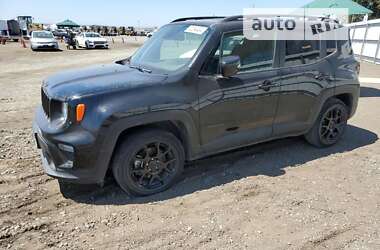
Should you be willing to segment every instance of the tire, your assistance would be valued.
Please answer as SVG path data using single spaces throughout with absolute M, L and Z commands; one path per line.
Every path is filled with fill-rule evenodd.
M 182 145 L 176 136 L 166 131 L 158 129 L 146 129 L 128 137 L 117 149 L 112 164 L 112 169 L 114 177 L 121 188 L 130 195 L 135 196 L 145 196 L 154 194 L 166 190 L 176 182 L 182 173 L 184 168 L 185 153 Z
M 305 136 L 305 139 L 311 144 L 315 146 L 320 148 L 327 147 L 331 146 L 335 144 L 341 139 L 345 132 L 347 126 L 348 114 L 348 108 L 340 99 L 332 98 L 327 100 L 323 106 L 321 111 L 318 117 L 313 126 Z

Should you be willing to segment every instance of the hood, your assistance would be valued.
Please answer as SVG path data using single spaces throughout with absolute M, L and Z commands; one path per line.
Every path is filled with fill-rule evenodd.
M 99 42 L 106 42 L 107 40 L 105 38 L 101 37 L 87 37 L 84 39 L 92 42 L 96 42 L 94 41 Z
M 31 38 L 31 42 L 47 43 L 49 43 L 56 42 L 55 38 Z
M 135 69 L 132 69 L 126 65 L 115 64 L 99 65 L 90 67 L 79 70 L 73 70 L 61 72 L 46 79 L 43 83 L 43 87 L 50 97 L 60 99 L 67 99 L 78 98 L 82 96 L 131 89 L 162 83 L 167 77 L 166 75 L 160 75 L 151 73 L 141 72 Z

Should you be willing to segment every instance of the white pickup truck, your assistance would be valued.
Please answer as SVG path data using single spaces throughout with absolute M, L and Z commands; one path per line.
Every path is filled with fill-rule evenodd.
M 107 40 L 98 33 L 92 32 L 84 32 L 82 33 L 81 33 L 75 37 L 77 47 L 83 47 L 87 49 L 94 48 L 103 48 L 108 49 L 108 44 Z

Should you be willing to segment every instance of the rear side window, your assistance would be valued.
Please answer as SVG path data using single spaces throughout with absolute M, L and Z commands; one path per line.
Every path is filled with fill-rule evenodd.
M 286 42 L 285 47 L 286 45 L 285 61 L 284 66 L 293 66 L 305 64 L 309 64 L 315 62 L 321 58 L 320 47 L 320 40 L 291 40 Z

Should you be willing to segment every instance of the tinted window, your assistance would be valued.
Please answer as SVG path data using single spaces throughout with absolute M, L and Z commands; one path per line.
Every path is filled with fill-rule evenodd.
M 261 70 L 269 68 L 272 68 L 273 64 L 274 53 L 275 47 L 275 40 L 249 40 L 244 37 L 242 31 L 237 33 L 230 33 L 226 34 L 223 38 L 222 45 L 222 56 L 236 55 L 240 57 L 241 65 L 240 72 L 253 71 Z
M 312 63 L 320 59 L 320 41 L 318 40 L 292 40 L 290 41 L 286 41 L 285 67 L 286 66 L 292 66 Z

